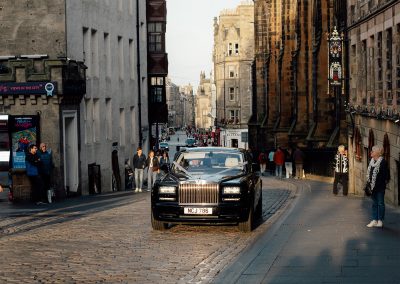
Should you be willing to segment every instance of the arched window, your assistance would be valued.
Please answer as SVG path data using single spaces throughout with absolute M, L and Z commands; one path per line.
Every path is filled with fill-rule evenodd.
M 355 130 L 354 141 L 354 151 L 355 157 L 357 161 L 361 161 L 362 159 L 362 141 L 360 132 L 358 127 L 357 126 Z
M 387 134 L 387 132 L 384 136 L 383 145 L 384 152 L 383 155 L 384 159 L 389 163 L 390 155 L 390 145 L 389 138 Z
M 374 134 L 372 129 L 369 130 L 368 145 L 368 152 L 371 153 L 372 149 L 372 148 L 375 144 Z

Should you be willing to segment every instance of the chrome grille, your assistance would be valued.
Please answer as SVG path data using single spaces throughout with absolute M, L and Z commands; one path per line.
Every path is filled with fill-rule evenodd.
M 219 190 L 219 184 L 179 184 L 179 204 L 196 204 L 201 203 L 214 204 L 218 204 Z

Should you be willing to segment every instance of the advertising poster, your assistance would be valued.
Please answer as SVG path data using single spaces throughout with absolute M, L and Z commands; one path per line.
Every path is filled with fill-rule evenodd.
M 11 136 L 12 166 L 14 168 L 25 168 L 25 157 L 29 144 L 34 143 L 36 145 L 39 137 L 39 116 L 33 115 L 34 116 L 22 115 L 20 116 L 9 116 L 9 127 Z

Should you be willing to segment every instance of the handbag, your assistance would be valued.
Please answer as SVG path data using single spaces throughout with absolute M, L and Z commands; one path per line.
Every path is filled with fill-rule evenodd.
M 369 182 L 367 182 L 364 188 L 365 195 L 367 196 L 371 196 L 372 194 L 372 190 L 371 186 Z

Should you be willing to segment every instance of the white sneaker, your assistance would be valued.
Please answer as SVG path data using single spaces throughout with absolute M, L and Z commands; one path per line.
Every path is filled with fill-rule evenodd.
M 373 227 L 377 226 L 378 222 L 376 220 L 372 220 L 367 226 L 368 227 Z
M 380 220 L 378 220 L 377 225 L 376 223 L 375 227 L 379 227 L 382 228 L 383 226 L 383 222 Z
M 138 192 L 142 192 L 142 189 L 138 189 Z
M 134 191 L 134 192 L 138 192 L 139 190 L 137 187 Z

